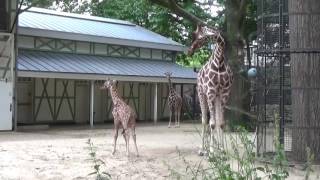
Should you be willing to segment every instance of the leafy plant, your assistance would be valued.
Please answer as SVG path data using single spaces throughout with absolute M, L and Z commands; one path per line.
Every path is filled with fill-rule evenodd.
M 306 169 L 305 180 L 308 180 L 310 176 L 310 173 L 313 172 L 312 165 L 312 164 L 314 160 L 314 154 L 312 153 L 310 148 L 308 146 L 306 149 L 307 159 L 307 161 L 305 165 Z
M 89 151 L 90 159 L 93 163 L 94 172 L 93 172 L 87 175 L 96 175 L 96 180 L 107 180 L 111 179 L 111 175 L 108 173 L 101 170 L 100 167 L 106 164 L 100 159 L 97 159 L 96 154 L 96 147 L 94 147 L 94 146 L 90 138 L 89 138 L 87 142 Z
M 183 160 L 185 167 L 185 172 L 181 173 L 171 170 L 171 175 L 180 179 L 187 175 L 189 179 L 198 179 L 237 180 L 258 180 L 262 179 L 281 180 L 288 178 L 289 174 L 288 169 L 288 164 L 284 149 L 284 148 L 279 141 L 279 118 L 277 114 L 275 114 L 275 134 L 274 138 L 275 152 L 272 165 L 270 167 L 266 162 L 263 166 L 256 163 L 255 148 L 254 140 L 252 140 L 248 132 L 244 127 L 236 127 L 236 134 L 231 134 L 227 136 L 230 137 L 230 149 L 225 148 L 213 147 L 213 151 L 209 151 L 209 148 L 206 149 L 208 155 L 207 168 L 204 167 L 202 160 L 200 162 L 193 165 L 186 161 L 177 148 L 180 159 Z M 308 150 L 307 155 L 309 159 L 307 166 L 306 178 L 308 178 L 311 171 L 312 156 Z M 236 164 L 233 166 L 230 164 Z
M 280 138 L 280 129 L 279 125 L 280 121 L 279 115 L 276 113 L 274 113 L 275 132 L 274 139 L 275 153 L 273 161 L 273 169 L 272 171 L 268 171 L 269 175 L 268 175 L 270 179 L 280 180 L 285 179 L 289 176 L 288 168 L 288 164 L 284 149 L 283 145 L 281 144 L 279 140 Z
M 199 69 L 204 64 L 208 61 L 209 57 L 211 54 L 211 52 L 207 49 L 203 48 L 198 51 L 195 52 L 193 56 L 180 55 L 177 59 L 178 64 L 188 67 L 196 68 Z
M 289 175 L 288 168 L 288 164 L 283 145 L 281 144 L 280 143 L 279 139 L 280 135 L 279 122 L 279 117 L 277 113 L 275 113 L 274 116 L 275 127 L 274 132 L 275 132 L 274 137 L 275 154 L 274 154 L 271 167 L 269 167 L 268 163 L 265 163 L 263 168 L 259 168 L 260 171 L 264 172 L 265 175 L 268 179 L 273 180 L 281 180 L 286 179 Z

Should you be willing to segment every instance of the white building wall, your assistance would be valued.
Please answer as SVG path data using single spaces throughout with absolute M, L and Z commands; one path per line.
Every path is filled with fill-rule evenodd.
M 32 92 L 32 83 L 31 78 L 18 78 L 20 79 L 18 83 L 17 84 L 17 96 L 18 102 L 17 100 L 18 106 L 18 121 L 19 123 L 28 124 L 32 123 Z
M 74 123 L 84 124 L 89 122 L 90 92 L 90 86 L 89 81 L 68 80 L 67 92 L 64 92 L 64 88 L 63 83 L 66 83 L 67 81 L 62 79 L 49 79 L 47 84 L 46 93 L 44 90 L 43 79 L 36 78 L 26 82 L 18 82 L 18 101 L 21 105 L 18 105 L 19 113 L 19 123 L 39 123 L 43 122 L 50 123 L 68 122 L 73 121 L 71 111 L 75 111 Z M 140 120 L 147 121 L 152 121 L 153 117 L 154 95 L 154 89 L 155 87 L 153 83 L 133 83 L 133 91 L 130 95 L 130 82 L 119 82 L 117 88 L 120 96 L 135 110 Z M 113 118 L 110 107 L 112 103 L 109 91 L 100 89 L 103 82 L 101 81 L 95 83 L 94 111 L 95 113 L 94 121 L 96 124 L 103 123 L 106 121 L 112 121 Z M 169 111 L 166 98 L 168 91 L 167 83 L 158 83 L 158 115 L 159 119 L 167 119 L 169 116 Z M 184 85 L 184 92 L 187 94 L 192 92 L 193 85 L 188 86 Z M 55 114 L 55 118 L 51 115 L 51 111 L 57 113 L 59 106 L 61 106 L 58 114 Z M 176 85 L 177 92 L 180 93 L 180 85 Z M 35 118 L 32 115 L 33 110 L 35 113 L 39 110 L 39 111 Z M 72 109 L 70 112 L 70 104 Z M 134 101 L 136 105 L 135 109 Z
M 29 36 L 18 36 L 18 40 L 17 40 L 19 47 L 24 48 L 29 48 L 27 49 L 31 48 L 34 48 L 34 38 Z
M 89 115 L 90 109 L 89 111 L 90 105 L 90 86 L 88 81 L 76 81 L 76 111 L 75 122 L 81 124 L 90 122 L 89 121 Z
M 134 58 L 160 60 L 170 61 L 174 60 L 175 53 L 173 52 L 156 49 L 141 48 L 135 47 L 123 46 L 108 44 L 97 43 L 93 43 L 81 41 L 76 41 L 60 39 L 56 39 L 41 37 L 24 36 L 20 35 L 18 38 L 18 48 L 22 49 L 37 50 L 47 51 L 64 52 L 83 54 L 91 54 L 108 56 L 119 57 L 123 57 Z

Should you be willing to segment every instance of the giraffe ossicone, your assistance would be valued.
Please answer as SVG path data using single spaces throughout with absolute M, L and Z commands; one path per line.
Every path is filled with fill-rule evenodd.
M 224 114 L 224 109 L 230 95 L 231 87 L 233 80 L 233 74 L 230 67 L 225 60 L 225 40 L 222 34 L 219 30 L 213 29 L 205 26 L 197 25 L 197 29 L 192 35 L 193 37 L 192 44 L 188 52 L 189 55 L 192 55 L 196 49 L 201 48 L 206 42 L 211 40 L 215 45 L 211 55 L 208 60 L 199 71 L 197 77 L 197 89 L 201 110 L 202 126 L 202 141 L 201 148 L 199 152 L 200 156 L 201 155 L 205 154 L 205 138 L 207 133 L 211 134 L 210 135 L 210 144 L 209 142 L 210 150 L 216 144 L 219 148 L 224 146 L 223 130 L 225 125 Z M 207 129 L 208 123 L 207 114 L 208 108 L 210 113 L 209 128 L 209 132 Z M 217 138 L 214 138 L 214 131 L 217 135 Z
M 113 104 L 113 107 L 112 114 L 114 118 L 114 148 L 112 154 L 115 154 L 116 150 L 116 144 L 118 135 L 118 131 L 121 127 L 123 129 L 122 133 L 125 140 L 126 146 L 126 153 L 128 157 L 130 153 L 129 146 L 130 135 L 132 136 L 134 143 L 137 157 L 138 156 L 139 156 L 138 150 L 136 142 L 136 133 L 135 135 L 136 120 L 137 116 L 135 111 L 119 96 L 117 89 L 117 81 L 115 80 L 111 80 L 108 78 L 100 89 L 105 89 L 105 90 L 109 89 Z

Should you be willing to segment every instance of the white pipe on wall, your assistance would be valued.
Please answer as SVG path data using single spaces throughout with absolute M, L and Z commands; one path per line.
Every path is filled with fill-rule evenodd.
M 90 90 L 90 126 L 93 127 L 94 119 L 94 82 L 96 81 L 92 80 L 89 82 L 91 82 L 90 87 L 91 87 Z
M 154 88 L 154 107 L 153 105 L 154 109 L 154 115 L 153 120 L 154 118 L 154 122 L 156 125 L 158 118 L 158 85 L 157 83 L 153 84 L 155 85 Z

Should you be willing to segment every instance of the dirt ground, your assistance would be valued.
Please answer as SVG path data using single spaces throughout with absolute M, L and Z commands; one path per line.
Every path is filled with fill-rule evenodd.
M 140 157 L 135 157 L 135 150 L 131 139 L 131 153 L 129 159 L 125 155 L 125 145 L 123 137 L 119 134 L 117 151 L 115 155 L 111 155 L 113 135 L 112 125 L 99 125 L 92 129 L 87 126 L 74 126 L 54 127 L 44 130 L 33 130 L 14 132 L 0 132 L 0 180 L 12 179 L 31 180 L 45 180 L 50 179 L 55 180 L 64 179 L 95 179 L 94 175 L 87 175 L 94 171 L 93 167 L 93 163 L 90 159 L 87 141 L 90 138 L 97 150 L 97 158 L 105 162 L 105 166 L 101 167 L 104 171 L 110 173 L 113 179 L 173 179 L 171 168 L 183 174 L 186 168 L 186 162 L 183 161 L 182 156 L 191 164 L 199 163 L 203 159 L 197 155 L 200 139 L 198 131 L 200 124 L 186 123 L 182 124 L 180 128 L 167 128 L 167 124 L 161 123 L 156 125 L 150 124 L 138 124 L 137 131 L 137 142 L 140 153 Z M 292 174 L 289 179 L 303 179 L 304 172 L 297 169 L 291 169 Z M 180 156 L 177 150 L 177 148 L 180 152 Z

